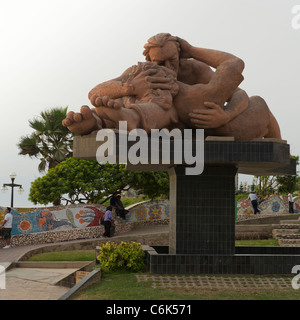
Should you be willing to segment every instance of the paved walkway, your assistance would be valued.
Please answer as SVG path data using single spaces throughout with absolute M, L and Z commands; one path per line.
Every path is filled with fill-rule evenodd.
M 67 292 L 70 288 L 55 285 L 60 279 L 76 271 L 75 269 L 67 269 L 25 268 L 13 268 L 13 263 L 19 261 L 22 256 L 28 252 L 39 248 L 43 248 L 48 246 L 59 245 L 63 246 L 67 244 L 89 242 L 92 240 L 99 241 L 108 241 L 100 238 L 98 239 L 94 239 L 80 240 L 56 243 L 45 244 L 25 246 L 18 246 L 7 249 L 0 249 L 0 266 L 5 267 L 5 283 L 1 282 L 2 276 L 0 273 L 0 300 L 57 300 Z M 153 226 L 151 225 L 146 227 L 138 227 L 128 232 L 119 235 L 110 239 L 110 240 L 124 238 L 124 241 L 129 241 L 128 238 L 133 235 L 142 235 L 155 233 L 168 232 L 168 225 L 161 225 Z
M 12 268 L 12 263 L 16 262 L 26 253 L 34 249 L 47 246 L 47 244 L 43 245 L 19 246 L 6 249 L 0 249 L 0 266 L 3 266 L 6 270 L 4 280 L 3 277 L 0 286 L 0 300 L 57 300 L 71 288 L 55 285 L 61 279 L 76 271 L 76 269 L 57 269 L 35 268 Z

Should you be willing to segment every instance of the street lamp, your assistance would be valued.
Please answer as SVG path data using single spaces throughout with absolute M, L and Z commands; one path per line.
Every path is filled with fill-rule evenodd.
M 14 182 L 17 175 L 14 172 L 9 175 L 11 182 L 10 184 L 3 184 L 3 187 L 1 189 L 2 192 L 7 192 L 8 190 L 7 186 L 12 188 L 11 195 L 11 206 L 13 209 L 14 193 L 14 189 L 15 187 L 19 187 L 20 188 L 16 191 L 20 194 L 22 194 L 24 191 L 23 186 L 19 184 L 15 184 Z

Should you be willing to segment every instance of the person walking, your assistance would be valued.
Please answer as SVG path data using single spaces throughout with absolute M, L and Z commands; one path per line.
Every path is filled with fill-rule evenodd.
M 113 221 L 112 212 L 112 206 L 108 206 L 106 209 L 106 211 L 104 217 L 104 227 L 105 231 L 103 235 L 105 237 L 111 237 L 111 227 L 114 220 Z
M 6 242 L 6 246 L 2 248 L 5 249 L 7 249 L 11 247 L 11 236 L 12 228 L 13 216 L 11 213 L 11 208 L 7 207 L 5 211 L 6 215 L 5 215 L 3 223 L 1 227 L 0 227 L 2 231 L 3 228 L 3 237 Z
M 289 213 L 294 213 L 293 204 L 294 200 L 293 202 L 293 197 L 291 193 L 289 191 L 288 193 L 289 208 Z
M 253 192 L 249 194 L 248 198 L 251 202 L 254 210 L 254 214 L 260 213 L 259 208 L 258 210 L 258 205 L 257 196 L 255 192 Z

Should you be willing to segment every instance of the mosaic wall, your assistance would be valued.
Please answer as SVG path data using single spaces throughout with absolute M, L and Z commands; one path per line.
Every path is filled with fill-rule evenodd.
M 129 212 L 126 216 L 126 221 L 131 222 L 149 221 L 158 220 L 162 220 L 169 219 L 170 211 L 170 205 L 168 200 L 155 200 L 157 201 L 150 202 L 146 202 L 136 205 L 129 207 L 130 211 Z
M 76 228 L 81 228 L 99 226 L 100 218 L 104 214 L 106 207 L 102 205 L 73 205 L 75 206 L 31 209 L 12 209 L 12 213 L 14 217 L 12 235 L 23 235 L 32 233 L 36 233 L 48 231 L 55 231 L 70 230 Z M 169 204 L 167 200 L 159 200 L 161 201 L 147 202 L 129 207 L 129 212 L 126 216 L 126 221 L 131 222 L 162 220 L 169 218 Z M 5 207 L 0 207 L 0 224 L 3 220 Z
M 104 214 L 106 207 L 102 205 L 72 205 L 74 206 L 62 207 L 27 209 L 12 209 L 12 213 L 14 217 L 12 235 L 24 235 L 32 233 L 36 233 L 50 231 L 61 231 L 88 227 L 99 226 L 100 217 Z M 149 201 L 134 205 L 128 208 L 129 212 L 126 216 L 126 222 L 137 222 L 161 220 L 169 219 L 170 213 L 170 205 L 168 200 L 157 200 L 152 202 Z M 288 213 L 288 203 L 287 196 L 273 196 L 268 199 L 260 203 L 259 208 L 262 214 L 281 214 Z M 237 215 L 244 215 L 253 214 L 253 210 L 250 200 L 244 199 L 237 202 Z M 300 195 L 294 199 L 294 209 L 295 213 L 300 213 Z M 2 224 L 5 207 L 0 207 L 0 224 Z
M 269 199 L 261 201 L 258 207 L 261 212 L 261 214 L 284 214 L 289 212 L 287 196 L 279 196 L 273 195 L 275 196 L 271 196 Z M 250 201 L 246 199 L 243 199 L 237 202 L 237 214 L 242 214 L 240 215 L 249 214 L 254 214 L 254 211 L 252 205 Z M 294 198 L 294 212 L 296 213 L 300 213 L 300 196 Z
M 105 213 L 105 206 L 84 205 L 71 207 L 73 206 L 57 208 L 45 208 L 29 210 L 29 212 L 21 209 L 12 209 L 11 213 L 14 215 L 12 235 L 16 235 L 49 231 L 54 231 L 67 230 L 75 228 L 81 228 L 86 227 L 99 226 L 100 217 Z M 0 207 L 0 220 L 3 220 L 5 207 Z

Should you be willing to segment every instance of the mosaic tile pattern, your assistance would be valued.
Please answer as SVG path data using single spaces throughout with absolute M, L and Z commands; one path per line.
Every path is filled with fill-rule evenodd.
M 168 200 L 157 200 L 150 202 L 151 201 L 145 202 L 144 202 L 135 206 L 131 206 L 130 211 L 126 216 L 126 221 L 131 222 L 149 221 L 158 220 L 162 220 L 169 219 L 170 211 L 170 205 Z

